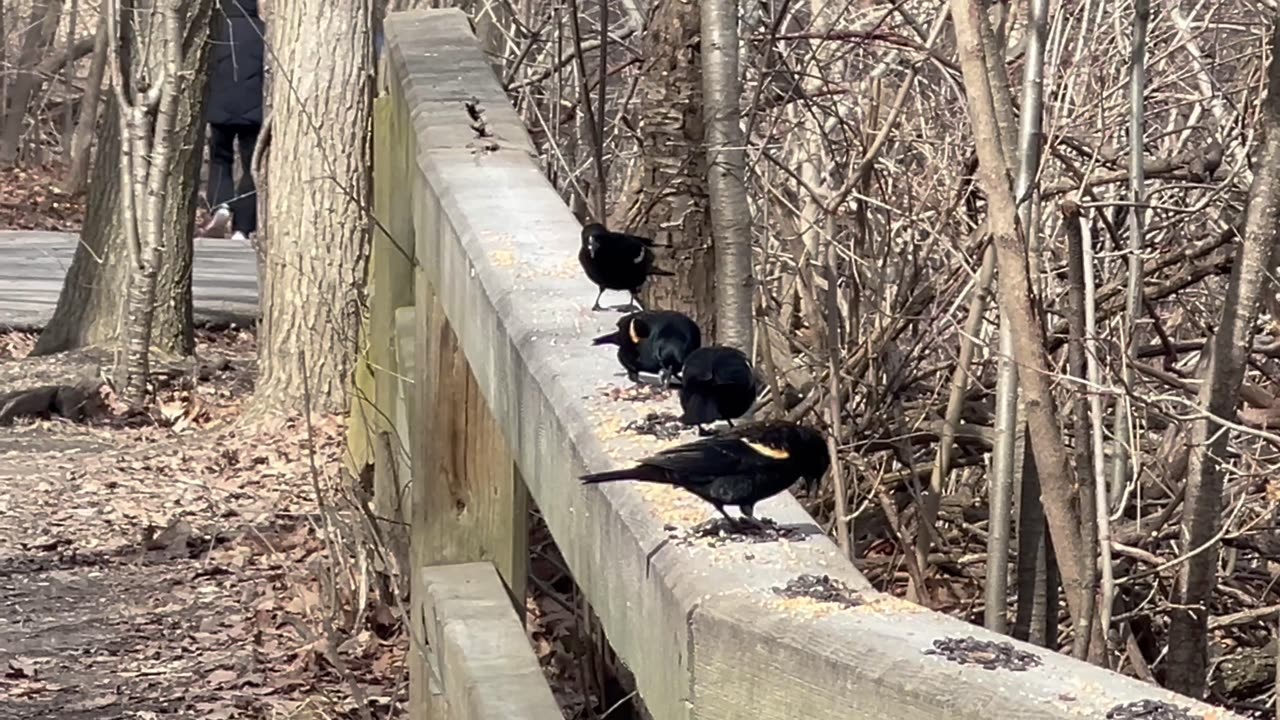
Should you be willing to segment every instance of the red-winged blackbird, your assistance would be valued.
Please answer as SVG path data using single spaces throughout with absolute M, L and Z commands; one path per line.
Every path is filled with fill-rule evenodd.
M 822 434 L 808 427 L 785 421 L 767 421 L 747 425 L 716 435 L 664 450 L 638 461 L 636 466 L 629 469 L 584 475 L 580 479 L 586 484 L 626 480 L 661 483 L 685 488 L 712 504 L 731 523 L 735 522 L 725 512 L 724 505 L 737 505 L 745 517 L 755 521 L 753 510 L 756 503 L 786 489 L 799 479 L 807 481 L 808 491 L 812 493 L 827 470 L 830 462 L 826 443 Z
M 640 311 L 623 316 L 618 322 L 616 332 L 593 339 L 593 345 L 613 344 L 619 346 L 617 356 L 632 382 L 639 382 L 639 372 L 658 373 L 663 385 L 669 386 L 671 377 L 679 374 L 688 355 L 700 347 L 702 335 L 696 323 L 685 314 L 674 311 Z
M 683 413 L 681 421 L 688 425 L 702 425 L 724 418 L 732 427 L 732 420 L 745 414 L 756 400 L 757 388 L 755 375 L 746 355 L 738 349 L 721 346 L 705 346 L 689 354 L 682 369 L 679 395 Z
M 628 234 L 608 231 L 602 224 L 592 223 L 583 227 L 581 235 L 582 243 L 578 258 L 588 277 L 598 286 L 600 290 L 592 309 L 602 310 L 599 301 L 605 290 L 628 291 L 631 295 L 631 305 L 627 308 L 640 308 L 636 297 L 649 276 L 673 276 L 674 273 L 653 267 L 654 257 L 652 248 L 657 246 L 650 239 Z

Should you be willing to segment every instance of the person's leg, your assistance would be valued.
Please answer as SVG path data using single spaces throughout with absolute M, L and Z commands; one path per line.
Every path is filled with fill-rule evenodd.
M 230 217 L 230 204 L 235 194 L 234 167 L 234 145 L 235 133 L 227 126 L 214 124 L 210 126 L 208 191 L 207 196 L 213 215 L 205 230 L 207 232 L 218 226 L 225 227 Z
M 235 128 L 239 139 L 239 152 L 242 172 L 237 190 L 236 200 L 233 204 L 233 230 L 247 236 L 256 231 L 257 219 L 257 202 L 256 187 L 251 170 L 251 162 L 261 128 L 261 125 L 248 125 Z

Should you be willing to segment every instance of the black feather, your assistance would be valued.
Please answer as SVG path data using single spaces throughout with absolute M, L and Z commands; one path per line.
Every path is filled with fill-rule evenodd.
M 672 485 L 684 488 L 713 504 L 723 514 L 725 505 L 739 506 L 746 517 L 752 517 L 755 504 L 786 489 L 800 479 L 816 484 L 826 472 L 831 462 L 823 435 L 808 427 L 784 421 L 769 421 L 746 425 L 724 433 L 667 449 L 642 459 L 633 468 L 583 475 L 581 481 L 588 484 L 632 480 Z
M 643 237 L 612 232 L 599 223 L 591 223 L 582 228 L 580 249 L 578 257 L 586 275 L 599 287 L 601 296 L 605 290 L 628 291 L 634 296 L 638 295 L 648 278 L 653 275 L 672 275 L 668 272 L 654 269 L 653 241 Z M 598 296 L 592 310 L 601 310 Z
M 695 322 L 685 314 L 673 311 L 638 311 L 619 318 L 616 332 L 595 338 L 592 345 L 617 345 L 619 362 L 633 380 L 638 380 L 637 372 L 660 373 L 665 379 L 678 376 L 688 355 L 698 349 L 701 343 L 701 331 Z
M 754 371 L 746 355 L 737 349 L 723 346 L 707 346 L 690 353 L 685 360 L 681 375 L 680 400 L 683 411 L 682 422 L 691 425 L 700 425 L 722 420 L 732 420 L 745 414 L 755 402 L 758 390 Z

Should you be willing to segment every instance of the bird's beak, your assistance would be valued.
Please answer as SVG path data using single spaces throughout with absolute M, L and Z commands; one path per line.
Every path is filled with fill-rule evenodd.
M 592 343 L 593 345 L 620 344 L 620 333 L 616 332 L 610 334 L 604 335 L 594 338 Z

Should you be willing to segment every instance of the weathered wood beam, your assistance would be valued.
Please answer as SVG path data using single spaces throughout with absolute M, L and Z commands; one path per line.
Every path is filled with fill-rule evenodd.
M 436 720 L 561 720 L 561 713 L 521 624 L 510 603 L 503 582 L 489 562 L 429 567 L 421 570 L 418 587 L 425 596 L 425 636 L 430 649 L 432 672 L 438 683 L 427 717 Z M 411 717 L 425 717 L 417 707 Z

